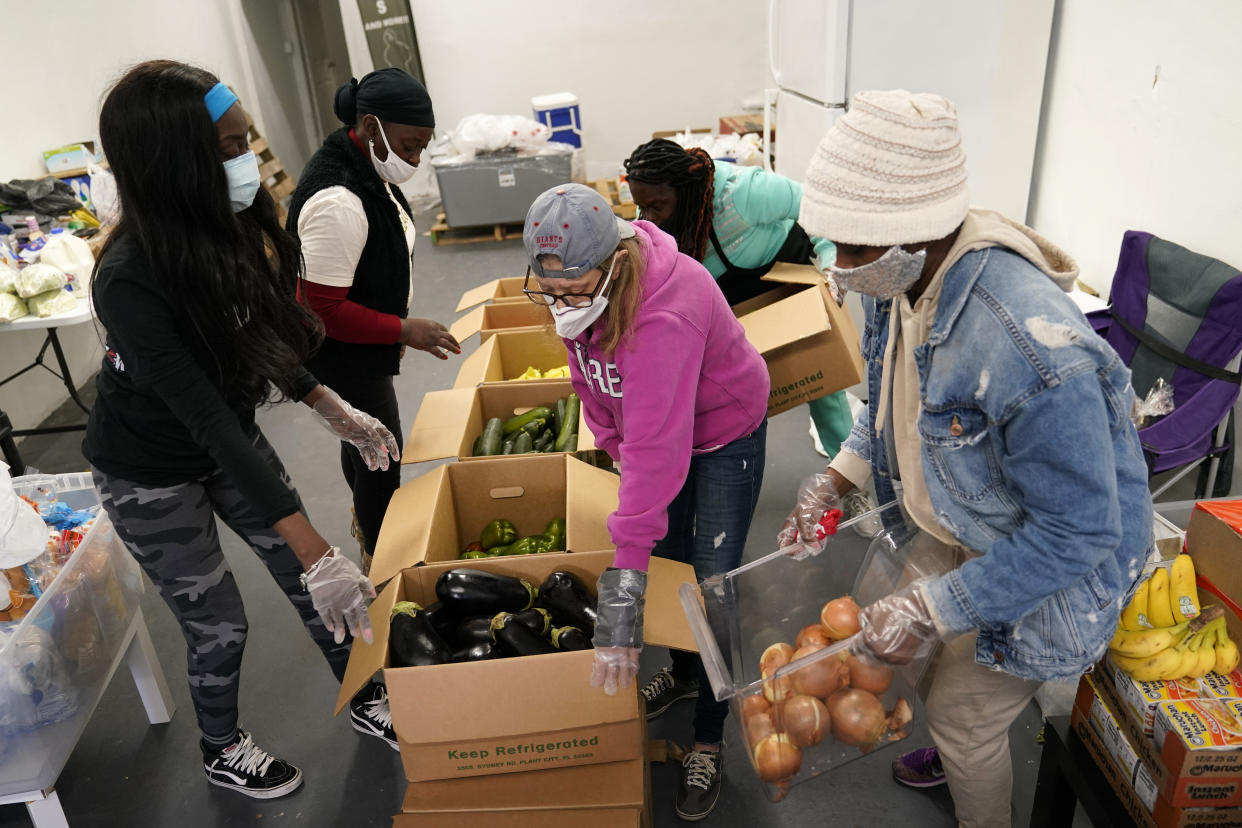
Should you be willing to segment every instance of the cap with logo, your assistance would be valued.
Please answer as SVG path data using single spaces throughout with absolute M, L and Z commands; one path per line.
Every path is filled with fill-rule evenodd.
M 594 189 L 581 184 L 570 183 L 549 189 L 535 199 L 526 216 L 523 238 L 532 272 L 540 278 L 575 278 L 597 267 L 614 253 L 621 239 L 635 236 L 634 227 L 613 213 L 610 204 Z M 538 257 L 550 254 L 560 259 L 564 270 L 544 272 Z

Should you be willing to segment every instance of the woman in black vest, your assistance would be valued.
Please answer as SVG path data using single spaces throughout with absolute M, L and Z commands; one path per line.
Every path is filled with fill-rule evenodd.
M 410 209 L 398 185 L 410 179 L 433 133 L 434 122 L 431 101 L 424 85 L 401 69 L 391 68 L 375 71 L 338 89 L 334 110 L 345 126 L 329 135 L 309 162 L 291 199 L 287 228 L 300 238 L 305 265 L 303 291 L 307 301 L 323 321 L 326 335 L 322 346 L 308 366 L 318 379 L 334 388 L 347 402 L 378 417 L 400 441 L 402 432 L 393 381 L 406 345 L 447 360 L 446 351 L 460 353 L 460 346 L 443 325 L 428 319 L 407 318 L 411 294 L 411 260 L 416 234 Z M 363 569 L 368 570 L 384 513 L 401 480 L 398 464 L 372 472 L 342 445 L 341 464 L 352 493 L 357 532 L 363 548 Z

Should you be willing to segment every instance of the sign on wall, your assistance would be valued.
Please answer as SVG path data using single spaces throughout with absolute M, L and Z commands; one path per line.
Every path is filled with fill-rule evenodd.
M 364 30 L 375 69 L 394 67 L 403 69 L 425 84 L 412 16 L 408 0 L 357 0 Z

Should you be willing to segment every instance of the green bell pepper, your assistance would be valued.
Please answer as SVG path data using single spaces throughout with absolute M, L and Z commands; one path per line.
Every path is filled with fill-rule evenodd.
M 511 544 L 517 539 L 517 532 L 513 523 L 504 519 L 496 519 L 487 524 L 481 533 L 480 542 L 483 548 L 487 550 Z

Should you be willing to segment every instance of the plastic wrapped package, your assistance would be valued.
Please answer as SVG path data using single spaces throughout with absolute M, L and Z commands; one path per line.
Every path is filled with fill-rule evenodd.
M 18 275 L 18 271 L 13 267 L 4 262 L 0 262 L 0 294 L 5 293 L 15 293 L 16 287 L 16 282 Z
M 1151 425 L 1156 421 L 1174 410 L 1174 390 L 1173 386 L 1165 382 L 1163 378 L 1157 378 L 1145 398 L 1140 400 L 1136 395 L 1132 405 L 1131 418 L 1136 428 L 1141 429 Z
M 0 323 L 6 323 L 11 322 L 28 315 L 29 312 L 25 302 L 13 293 L 0 293 Z
M 58 269 L 49 265 L 37 263 L 27 266 L 18 272 L 16 283 L 16 294 L 25 300 L 54 290 L 62 289 L 68 282 L 66 274 Z
M 47 318 L 56 314 L 74 311 L 77 307 L 77 298 L 71 293 L 61 288 L 57 288 L 36 295 L 25 300 L 30 314 L 43 318 Z
M 457 153 L 469 159 L 480 153 L 492 152 L 509 148 L 520 150 L 536 149 L 548 143 L 552 131 L 544 124 L 519 115 L 494 115 L 479 113 L 464 117 L 451 134 L 450 140 Z
M 866 606 L 922 578 L 943 574 L 961 563 L 960 550 L 946 546 L 916 528 L 897 502 L 842 523 L 833 541 L 821 554 L 800 559 L 778 551 L 693 587 L 683 586 L 681 598 L 716 698 L 728 701 L 742 731 L 751 763 L 770 799 L 780 801 L 794 786 L 905 738 L 922 712 L 916 689 L 934 652 L 898 667 L 872 667 L 849 656 L 854 627 L 830 636 L 828 624 L 838 623 L 832 608 Z M 852 528 L 879 520 L 885 528 L 872 539 Z
M 674 140 L 686 148 L 703 148 L 714 159 L 730 161 L 740 166 L 763 166 L 763 151 L 759 135 L 752 133 L 743 135 L 733 134 L 716 135 L 709 133 L 695 133 L 687 131 L 674 135 Z

